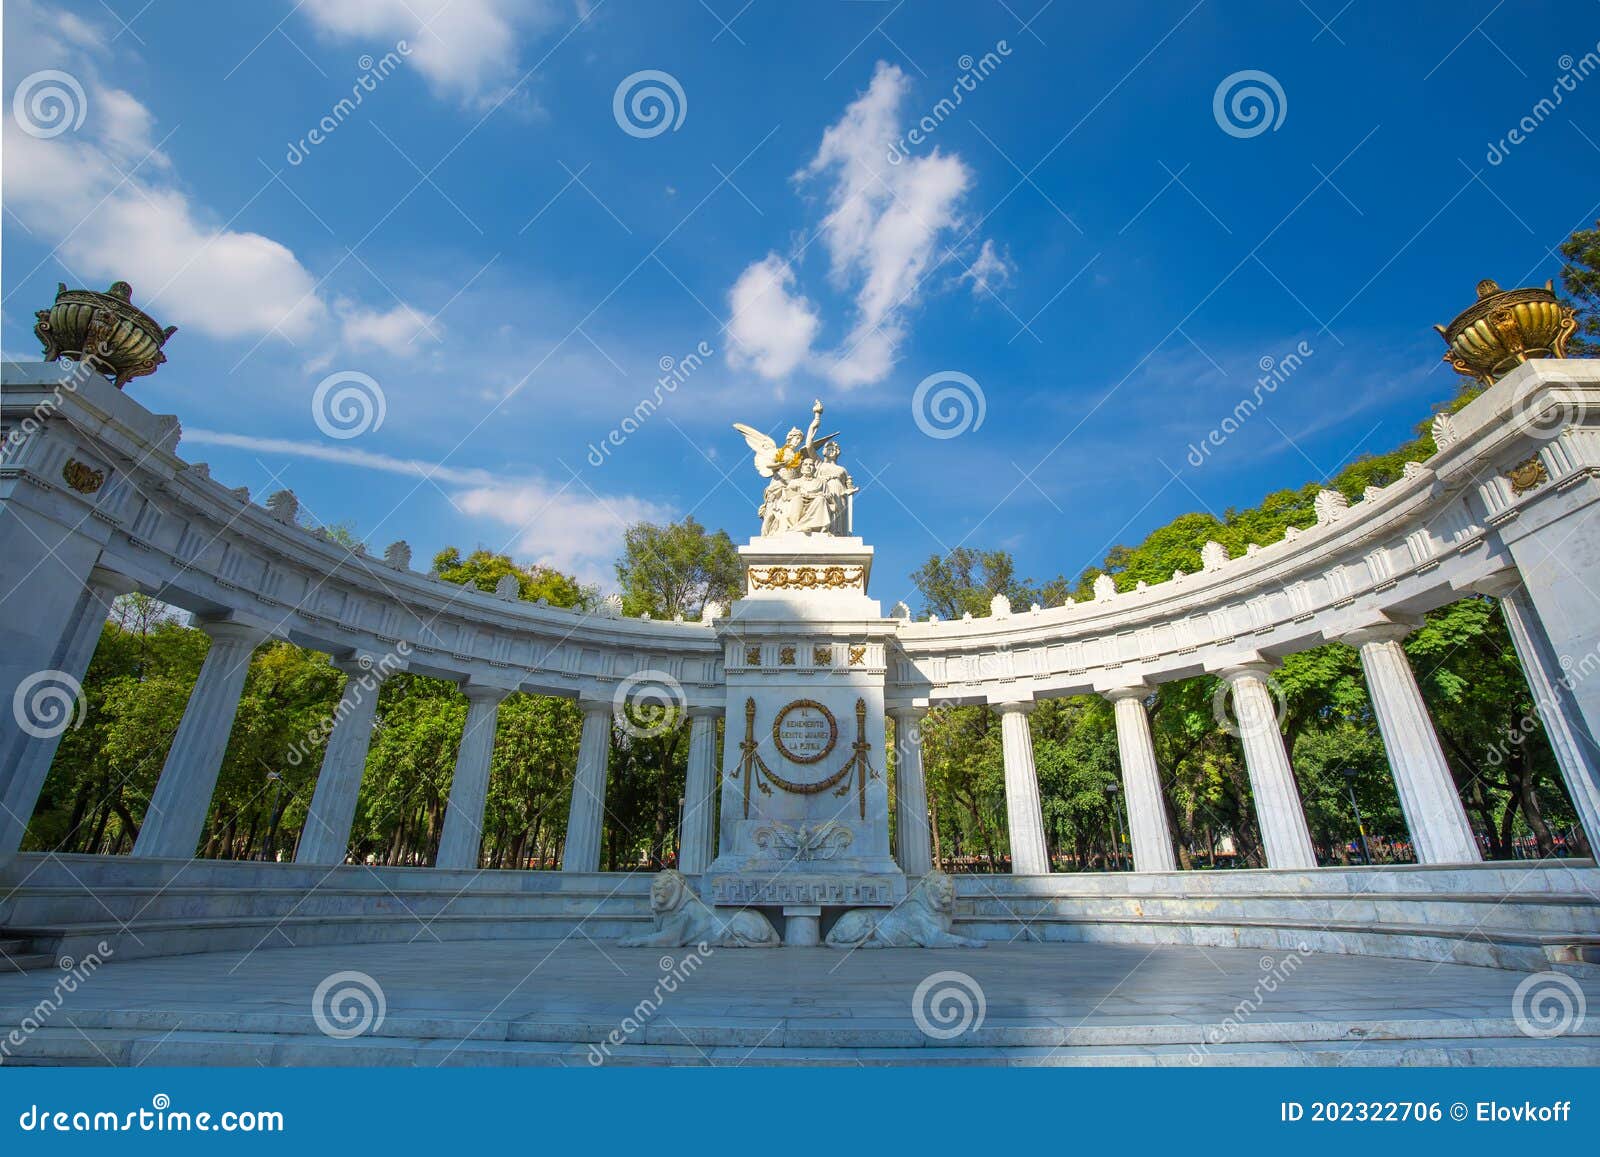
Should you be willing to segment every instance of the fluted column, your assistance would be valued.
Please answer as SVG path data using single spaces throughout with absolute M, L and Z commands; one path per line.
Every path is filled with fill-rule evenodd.
M 140 829 L 132 855 L 155 858 L 192 858 L 195 854 L 209 809 L 254 649 L 266 638 L 266 631 L 236 622 L 197 622 L 212 640 Z
M 1584 673 L 1572 674 L 1563 669 L 1526 591 L 1520 585 L 1501 594 L 1501 606 L 1516 651 L 1532 693 L 1537 712 L 1553 750 L 1565 784 L 1591 849 L 1600 849 L 1600 750 L 1573 698 L 1571 687 Z
M 1031 735 L 1028 718 L 1034 708 L 1032 702 L 1014 701 L 997 705 L 996 709 L 1001 716 L 1006 804 L 1013 874 L 1046 874 L 1050 872 Z
M 1128 822 L 1135 872 L 1175 871 L 1177 866 L 1144 698 L 1150 693 L 1147 687 L 1130 687 L 1106 692 L 1114 707 L 1123 792 L 1127 804 Z
M 1220 675 L 1230 686 L 1258 820 L 1269 868 L 1308 869 L 1316 866 L 1316 859 L 1305 820 L 1301 799 L 1279 727 L 1271 692 L 1267 684 L 1268 668 L 1254 665 L 1227 670 Z
M 336 659 L 333 664 L 348 674 L 334 716 L 336 722 L 329 736 L 311 804 L 295 856 L 295 863 L 313 865 L 336 865 L 344 863 L 366 763 L 381 683 L 397 666 L 375 663 L 370 655 L 350 659 Z
M 9 705 L 0 704 L 0 717 L 9 709 L 16 725 L 0 764 L 0 864 L 10 859 L 19 848 L 63 734 L 76 722 L 82 698 L 82 683 L 99 641 L 114 598 L 136 588 L 132 581 L 110 572 L 94 571 L 90 577 L 70 617 L 67 628 L 52 657 L 53 667 L 39 674 L 30 691 Z M 21 726 L 25 718 L 31 726 Z
M 605 798 L 613 705 L 609 700 L 586 701 L 579 701 L 583 719 L 578 757 L 562 863 L 562 871 L 593 872 L 598 870 L 602 843 Z
M 887 710 L 895 723 L 896 793 L 896 842 L 900 866 L 910 880 L 920 878 L 932 870 L 931 833 L 929 824 L 921 729 L 927 708 L 911 706 L 893 706 Z
M 689 707 L 690 731 L 686 775 L 684 808 L 680 838 L 679 871 L 693 875 L 702 874 L 715 857 L 714 837 L 717 779 L 716 723 L 723 713 L 723 707 Z
M 436 862 L 438 868 L 476 869 L 479 865 L 483 816 L 490 774 L 499 705 L 509 693 L 508 689 L 489 685 L 468 684 L 461 687 L 469 705 L 452 781 L 450 795 Z
M 1358 649 L 1393 777 L 1419 864 L 1472 863 L 1482 858 L 1435 730 L 1401 642 L 1412 628 L 1397 624 L 1366 629 L 1345 637 L 1345 641 Z

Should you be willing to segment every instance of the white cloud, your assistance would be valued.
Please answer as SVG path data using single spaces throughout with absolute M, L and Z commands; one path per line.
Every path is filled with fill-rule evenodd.
M 436 321 L 403 302 L 384 312 L 340 302 L 339 307 L 341 339 L 349 350 L 378 349 L 400 357 L 415 352 L 419 339 L 438 340 L 438 329 Z
M 14 115 L 4 118 L 4 203 L 33 234 L 57 244 L 56 255 L 74 279 L 92 283 L 123 279 L 134 284 L 136 302 L 163 322 L 223 339 L 260 337 L 274 332 L 296 342 L 315 336 L 328 323 L 328 305 L 318 294 L 317 279 L 285 244 L 261 234 L 227 227 L 182 188 L 168 156 L 155 148 L 156 118 L 150 109 L 129 92 L 104 83 L 98 62 L 107 56 L 105 31 L 78 18 L 22 0 L 7 5 L 6 73 L 16 77 L 45 68 L 68 72 L 82 88 L 85 113 L 81 127 L 45 139 L 28 134 Z M 404 305 L 387 313 L 358 314 L 352 334 L 374 346 L 419 313 Z
M 880 62 L 869 86 L 824 133 L 816 155 L 796 177 L 800 182 L 831 179 L 827 194 L 828 215 L 819 229 L 835 287 L 853 294 L 855 309 L 850 331 L 836 350 L 818 353 L 810 349 L 820 325 L 811 303 L 795 291 L 793 270 L 773 255 L 745 269 L 730 295 L 735 314 L 729 329 L 748 352 L 742 362 L 769 379 L 779 377 L 805 362 L 840 387 L 879 383 L 892 372 L 899 347 L 908 335 L 907 317 L 924 295 L 924 280 L 951 243 L 949 235 L 961 224 L 961 204 L 972 183 L 973 173 L 958 155 L 935 151 L 891 165 L 890 150 L 901 137 L 903 108 L 911 83 L 899 68 Z M 764 319 L 746 327 L 738 309 L 740 294 L 759 305 L 762 294 L 772 299 Z M 1005 266 L 988 242 L 977 257 L 992 285 Z
M 489 546 L 510 553 L 517 561 L 540 563 L 576 576 L 580 581 L 608 587 L 615 585 L 613 562 L 621 553 L 625 528 L 635 521 L 669 522 L 674 514 L 670 507 L 631 495 L 599 496 L 575 480 L 564 487 L 541 477 L 510 478 L 486 469 L 456 467 L 364 450 L 354 446 L 245 435 L 197 428 L 184 430 L 182 443 L 192 445 L 215 445 L 268 454 L 285 454 L 425 480 L 456 488 L 450 498 L 463 513 L 512 531 L 504 543 L 491 540 Z
M 728 294 L 732 315 L 728 327 L 729 346 L 728 359 L 733 366 L 751 368 L 764 377 L 777 380 L 790 374 L 808 358 L 820 322 L 812 303 L 791 291 L 796 279 L 792 268 L 773 252 L 764 259 L 746 268 Z
M 995 293 L 1009 282 L 1015 267 L 1008 254 L 998 254 L 992 240 L 985 240 L 977 256 L 962 274 L 959 280 L 971 282 L 971 289 L 974 297 L 982 297 L 990 293 Z
M 558 22 L 563 6 L 552 0 L 307 0 L 301 8 L 320 33 L 379 56 L 404 39 L 410 48 L 409 60 L 425 76 L 435 93 L 470 103 L 493 103 L 503 99 L 518 77 L 520 40 L 548 31 Z

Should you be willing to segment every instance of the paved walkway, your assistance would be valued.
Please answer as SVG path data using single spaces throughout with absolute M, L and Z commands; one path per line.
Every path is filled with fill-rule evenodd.
M 613 1059 L 702 1063 L 722 1057 L 804 1061 L 825 1049 L 852 1058 L 874 1051 L 938 1048 L 942 1057 L 976 1060 L 1007 1050 L 1010 1063 L 1032 1063 L 1080 1050 L 1110 1049 L 1109 1060 L 1171 1052 L 1209 1062 L 1266 1047 L 1335 1049 L 1356 1064 L 1382 1040 L 1435 1049 L 1484 1037 L 1516 1050 L 1517 1063 L 1530 1063 L 1526 1049 L 1568 1050 L 1567 1061 L 1593 1064 L 1600 1046 L 1600 980 L 1545 980 L 1598 1012 L 1547 1044 L 1519 1032 L 1513 1002 L 1522 974 L 1482 968 L 1378 958 L 1244 950 L 1073 944 L 997 944 L 981 950 L 840 952 L 827 949 L 714 950 L 703 960 L 688 950 L 644 950 L 571 940 L 383 944 L 264 950 L 107 963 L 64 998 L 17 1058 L 94 1061 L 94 1054 L 72 1044 L 82 1037 L 110 1063 L 306 1063 L 280 1046 L 302 1046 L 326 1064 L 361 1058 L 370 1063 L 423 1063 L 418 1056 L 505 1063 L 527 1055 Z M 21 1025 L 62 974 L 50 970 L 0 978 L 0 1030 Z M 329 1036 L 359 1027 L 365 1030 L 352 1041 Z

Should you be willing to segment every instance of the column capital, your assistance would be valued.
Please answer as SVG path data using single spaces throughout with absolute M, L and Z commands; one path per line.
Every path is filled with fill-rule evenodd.
M 1002 716 L 1017 714 L 1025 716 L 1031 714 L 1036 706 L 1035 700 L 1006 700 L 989 703 L 990 708 Z
M 725 705 L 693 705 L 686 708 L 685 712 L 689 718 L 721 718 L 725 713 Z
M 121 574 L 96 567 L 91 572 L 86 584 L 92 588 L 98 588 L 109 593 L 114 597 L 134 592 L 140 587 L 136 580 Z
M 1411 624 L 1395 622 L 1364 627 L 1348 632 L 1341 636 L 1340 640 L 1350 646 L 1359 648 L 1372 643 L 1402 642 L 1414 632 L 1415 626 Z
M 354 679 L 370 675 L 381 682 L 394 673 L 407 669 L 407 660 L 399 657 L 393 651 L 380 654 L 364 651 L 331 657 L 332 665 Z
M 1477 593 L 1500 599 L 1506 599 L 1525 593 L 1525 589 L 1520 572 L 1514 569 L 1510 569 L 1470 584 L 1469 589 Z
M 229 643 L 254 648 L 270 637 L 271 632 L 264 628 L 240 621 L 219 619 L 209 620 L 196 618 L 193 624 L 206 633 L 213 643 Z
M 577 706 L 585 716 L 600 714 L 611 715 L 617 710 L 617 704 L 610 698 L 603 699 L 580 696 L 576 700 Z
M 469 681 L 460 684 L 459 688 L 470 703 L 481 703 L 491 705 L 497 705 L 512 693 L 513 689 L 496 685 Z
M 1256 661 L 1234 665 L 1215 671 L 1216 676 L 1231 685 L 1249 679 L 1265 682 L 1276 668 L 1277 664 L 1269 661 Z
M 1141 701 L 1152 693 L 1156 689 L 1148 684 L 1138 684 L 1106 689 L 1099 692 L 1104 698 L 1113 703 L 1129 699 L 1136 699 Z
M 884 711 L 893 719 L 898 722 L 903 718 L 917 721 L 925 717 L 929 709 L 927 705 L 905 704 L 887 704 Z

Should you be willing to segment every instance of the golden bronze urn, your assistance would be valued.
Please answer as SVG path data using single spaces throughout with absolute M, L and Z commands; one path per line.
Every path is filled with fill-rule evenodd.
M 69 289 L 61 282 L 52 308 L 38 311 L 34 332 L 44 346 L 45 361 L 55 361 L 64 357 L 87 365 L 111 379 L 118 390 L 134 377 L 152 374 L 166 359 L 161 347 L 178 327 L 163 327 L 131 303 L 131 285 L 117 280 L 105 293 L 81 289 Z
M 1457 372 L 1489 385 L 1531 358 L 1564 357 L 1567 340 L 1576 328 L 1574 309 L 1558 300 L 1550 280 L 1544 286 L 1502 290 L 1494 280 L 1486 279 L 1477 284 L 1478 301 L 1448 324 L 1435 327 L 1449 346 L 1443 357 Z

